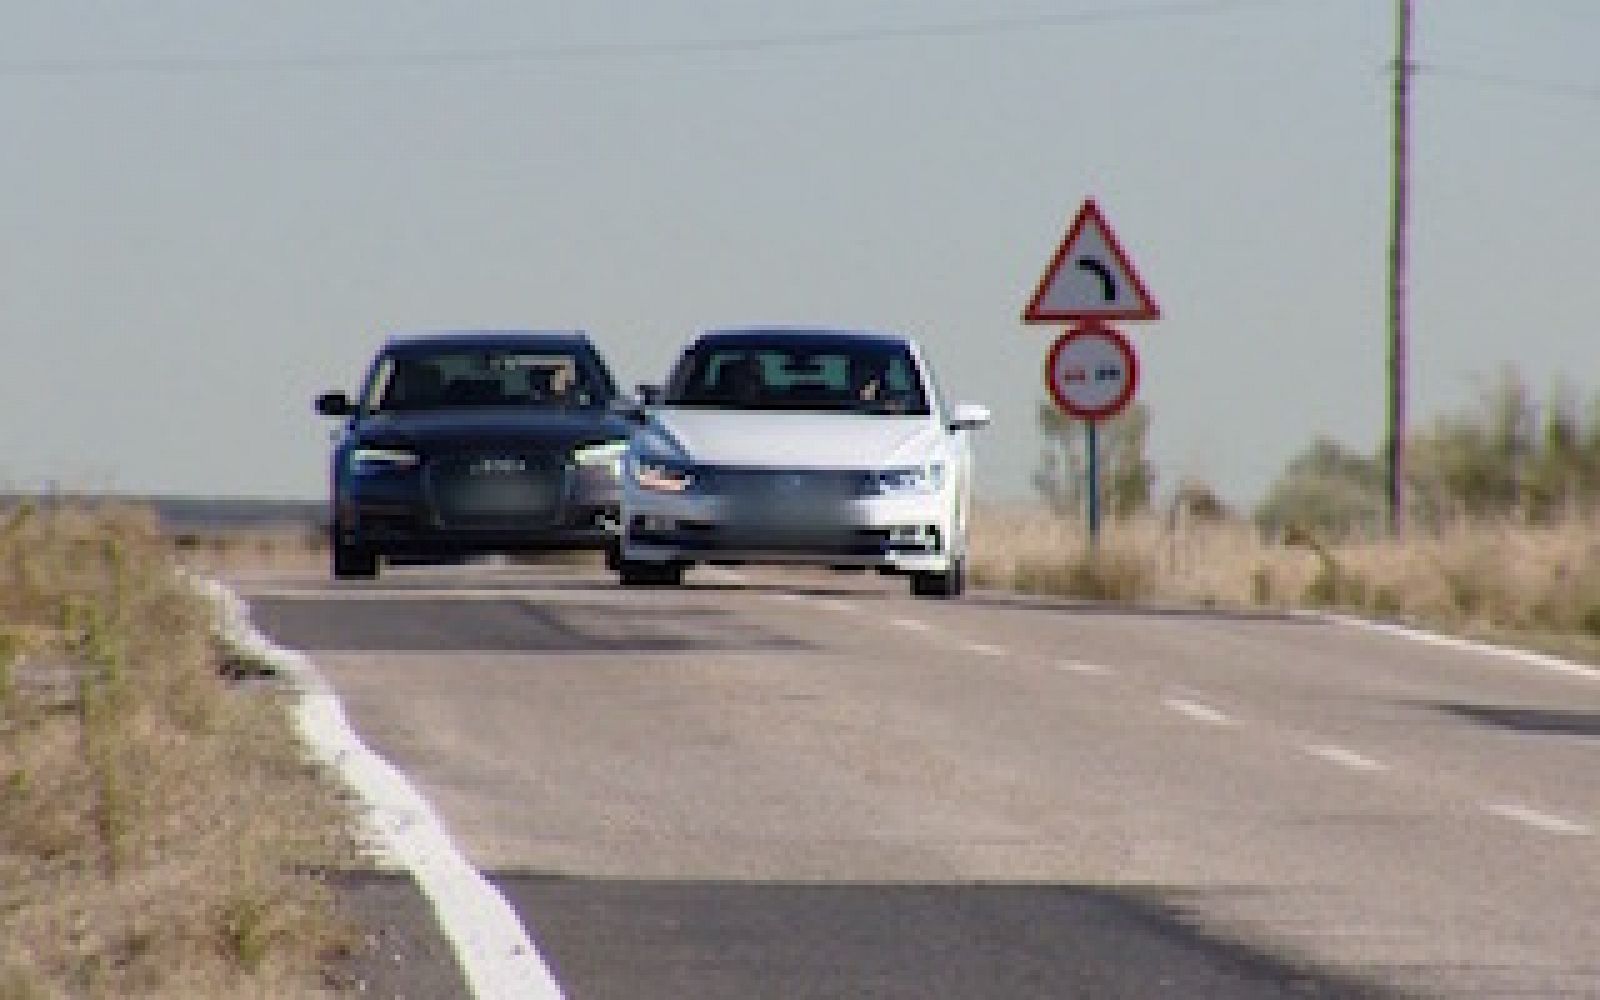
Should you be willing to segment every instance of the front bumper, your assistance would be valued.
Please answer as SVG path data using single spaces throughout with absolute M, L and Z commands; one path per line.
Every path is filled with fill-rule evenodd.
M 761 503 L 721 495 L 656 493 L 631 486 L 624 489 L 622 553 L 625 559 L 650 562 L 706 562 L 796 564 L 866 567 L 909 572 L 941 572 L 949 569 L 955 545 L 947 495 L 941 493 L 837 498 L 804 494 L 762 498 Z
M 525 503 L 497 501 L 492 507 L 473 508 L 470 497 L 448 496 L 437 480 L 420 471 L 408 474 L 350 477 L 336 487 L 333 528 L 337 542 L 395 555 L 438 556 L 560 550 L 599 550 L 614 546 L 618 537 L 620 492 L 615 479 L 584 469 L 550 470 L 536 498 Z

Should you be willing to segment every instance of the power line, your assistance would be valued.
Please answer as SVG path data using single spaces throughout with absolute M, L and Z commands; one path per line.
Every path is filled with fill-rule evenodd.
M 1413 69 L 1415 73 L 1446 79 L 1519 90 L 1553 96 L 1594 101 L 1600 99 L 1600 85 L 1587 85 L 1535 79 L 1513 75 L 1479 71 L 1452 66 L 1424 63 L 1414 63 Z
M 1176 0 L 1133 7 L 1126 5 L 1070 12 L 916 25 L 872 27 L 714 39 L 685 39 L 649 42 L 598 42 L 403 53 L 356 52 L 281 56 L 170 56 L 97 59 L 48 59 L 0 62 L 0 76 L 92 76 L 142 74 L 192 74 L 254 72 L 422 69 L 612 60 L 811 49 L 878 43 L 978 36 L 1105 24 L 1208 16 L 1253 7 L 1279 5 L 1287 0 Z

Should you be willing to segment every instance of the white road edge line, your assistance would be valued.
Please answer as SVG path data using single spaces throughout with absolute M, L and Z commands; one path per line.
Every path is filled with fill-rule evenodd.
M 314 757 L 335 769 L 367 807 L 369 823 L 387 857 L 410 872 L 435 911 L 442 933 L 452 947 L 475 1000 L 563 1000 L 563 993 L 509 902 L 461 853 L 430 804 L 396 767 L 368 748 L 350 726 L 338 697 L 307 657 L 275 645 L 251 625 L 246 602 L 222 583 L 201 579 L 196 582 L 219 609 L 219 626 L 225 638 L 272 664 L 292 679 L 300 694 L 296 706 L 296 722 Z
M 1357 770 L 1372 771 L 1389 771 L 1388 765 L 1343 747 L 1332 744 L 1310 744 L 1303 747 L 1306 752 L 1327 761 Z
M 1600 682 L 1600 668 L 1595 667 L 1547 654 L 1491 644 L 1399 625 L 1392 623 L 1321 611 L 1298 610 L 1293 615 L 1336 623 L 1447 648 L 1474 652 L 1513 660 L 1554 672 Z
M 1211 707 L 1195 701 L 1179 698 L 1168 698 L 1162 703 L 1168 708 L 1197 721 L 1218 725 L 1229 725 L 1233 721 L 1224 713 Z
M 1485 803 L 1483 808 L 1492 813 L 1550 833 L 1571 836 L 1589 836 L 1594 831 L 1588 826 L 1551 814 L 1519 805 L 1506 803 Z

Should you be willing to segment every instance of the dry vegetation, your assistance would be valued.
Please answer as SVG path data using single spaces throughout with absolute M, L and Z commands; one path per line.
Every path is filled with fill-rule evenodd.
M 1353 541 L 1328 545 L 1305 530 L 1291 530 L 1274 543 L 1251 525 L 1236 520 L 1139 517 L 1105 523 L 1097 550 L 1091 553 L 1082 522 L 1039 511 L 988 511 L 974 523 L 972 573 L 977 584 L 1091 599 L 1186 603 L 1230 607 L 1320 607 L 1412 621 L 1461 634 L 1515 639 L 1525 644 L 1600 660 L 1600 517 L 1571 517 L 1542 525 L 1503 520 L 1459 523 L 1400 541 Z
M 321 964 L 350 940 L 334 914 L 332 894 L 311 873 L 358 862 L 349 816 L 325 777 L 304 762 L 280 695 L 266 686 L 233 685 L 219 671 L 223 658 L 211 633 L 213 609 L 180 580 L 171 548 L 147 512 L 116 508 L 39 511 L 24 506 L 5 513 L 0 523 L 0 1000 L 69 997 L 291 997 L 325 995 Z

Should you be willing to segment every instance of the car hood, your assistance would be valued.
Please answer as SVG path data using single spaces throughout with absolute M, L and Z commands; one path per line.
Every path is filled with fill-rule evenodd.
M 666 408 L 653 411 L 648 427 L 636 440 L 639 451 L 709 465 L 865 469 L 918 464 L 932 457 L 942 440 L 937 423 L 925 416 L 914 416 L 778 411 L 743 411 Z
M 483 445 L 514 445 L 566 449 L 579 444 L 628 437 L 628 426 L 620 417 L 605 410 L 565 410 L 530 407 L 505 407 L 452 410 L 431 410 L 377 414 L 360 422 L 354 436 L 362 444 L 426 450 Z

